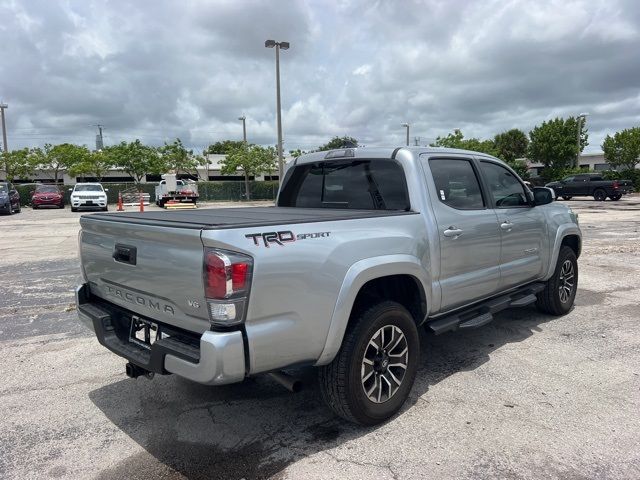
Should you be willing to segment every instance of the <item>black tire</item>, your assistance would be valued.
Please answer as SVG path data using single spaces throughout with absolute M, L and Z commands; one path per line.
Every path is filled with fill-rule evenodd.
M 562 197 L 563 199 L 569 201 L 567 200 L 571 200 L 572 196 L 563 195 Z
M 557 263 L 553 275 L 546 283 L 545 289 L 537 294 L 537 299 L 536 306 L 542 312 L 557 316 L 567 314 L 571 309 L 575 299 L 578 283 L 578 268 L 577 259 L 574 251 L 569 246 L 562 246 L 559 253 Z M 564 301 L 562 297 L 561 287 L 563 287 L 566 293 L 567 282 L 573 282 L 571 289 Z M 573 274 L 572 279 L 565 275 L 563 269 L 567 270 L 566 262 L 570 262 Z
M 605 201 L 607 196 L 606 191 L 602 189 L 596 189 L 593 194 L 594 200 L 599 201 Z
M 108 206 L 106 206 L 101 209 L 103 211 L 108 211 Z
M 619 201 L 621 199 L 622 195 L 618 194 L 617 195 L 613 195 L 609 197 L 612 201 Z
M 414 382 L 419 360 L 419 336 L 415 322 L 406 308 L 396 302 L 384 301 L 370 308 L 353 319 L 346 332 L 339 352 L 331 363 L 319 369 L 319 380 L 321 396 L 330 409 L 346 420 L 363 425 L 373 425 L 383 422 L 398 412 L 406 400 Z M 362 378 L 365 356 L 377 352 L 369 345 L 376 337 L 383 346 L 391 346 L 390 352 L 396 352 L 393 356 L 397 357 L 398 351 L 406 343 L 407 351 L 399 362 L 405 361 L 406 368 L 398 386 L 395 381 L 396 389 L 392 394 L 389 371 L 393 377 L 394 370 L 390 369 L 392 359 L 387 353 L 379 354 L 386 357 L 386 367 L 382 356 L 376 367 L 372 364 L 370 374 L 375 384 L 383 385 L 381 376 L 385 376 L 388 385 L 386 399 L 379 403 L 370 399 L 365 391 L 365 382 Z M 387 343 L 377 334 L 383 329 L 389 333 L 397 335 L 398 341 L 403 343 L 394 347 L 394 337 Z M 395 366 L 395 374 L 400 378 L 401 367 Z M 398 333 L 396 328 L 404 335 L 404 342 Z M 378 374 L 374 368 L 383 368 Z M 380 392 L 385 390 L 380 386 Z
M 19 202 L 18 204 L 16 213 L 20 213 L 21 211 L 21 205 Z
M 76 212 L 79 210 L 75 207 L 71 207 L 71 212 Z

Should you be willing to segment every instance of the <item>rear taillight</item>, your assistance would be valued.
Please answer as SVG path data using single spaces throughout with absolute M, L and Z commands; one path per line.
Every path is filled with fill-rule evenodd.
M 613 184 L 613 189 L 616 190 L 619 188 L 619 185 L 617 181 L 614 181 Z
M 244 322 L 251 281 L 253 262 L 252 257 L 242 254 L 216 249 L 206 248 L 204 252 L 204 260 L 203 275 L 205 295 L 207 302 L 212 325 L 222 327 L 235 325 Z

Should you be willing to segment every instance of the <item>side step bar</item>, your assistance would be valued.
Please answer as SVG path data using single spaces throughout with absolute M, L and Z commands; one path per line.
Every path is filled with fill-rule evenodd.
M 494 319 L 493 314 L 508 308 L 515 307 L 522 307 L 535 302 L 537 298 L 536 294 L 544 289 L 545 283 L 533 283 L 505 295 L 493 298 L 463 310 L 445 316 L 428 323 L 429 328 L 437 335 L 450 331 L 461 329 L 470 329 L 480 327 L 489 323 Z

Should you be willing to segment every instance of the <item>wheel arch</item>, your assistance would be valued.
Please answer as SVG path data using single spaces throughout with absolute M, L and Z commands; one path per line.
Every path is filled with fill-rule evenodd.
M 417 324 L 422 323 L 426 317 L 431 300 L 431 280 L 426 269 L 422 265 L 419 259 L 411 255 L 398 254 L 364 259 L 352 265 L 345 276 L 336 301 L 324 347 L 316 365 L 325 365 L 331 362 L 339 350 L 350 320 L 355 311 L 364 307 L 371 298 L 393 300 L 407 307 Z
M 562 225 L 557 231 L 546 275 L 544 276 L 544 280 L 548 280 L 554 272 L 560 250 L 564 246 L 568 246 L 574 250 L 577 259 L 580 255 L 582 246 L 581 233 L 577 225 L 568 224 L 570 225 Z

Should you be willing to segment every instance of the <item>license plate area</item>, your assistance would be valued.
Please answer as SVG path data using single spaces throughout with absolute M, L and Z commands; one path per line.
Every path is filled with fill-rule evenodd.
M 159 325 L 153 322 L 140 318 L 136 316 L 132 316 L 130 327 L 129 341 L 146 349 L 150 349 L 153 344 L 162 337 Z

